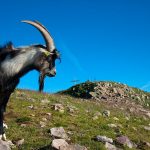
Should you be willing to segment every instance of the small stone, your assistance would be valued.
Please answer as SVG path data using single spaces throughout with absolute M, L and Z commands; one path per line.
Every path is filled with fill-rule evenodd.
M 95 116 L 91 119 L 96 120 L 100 119 L 99 118 L 98 116 Z
M 52 107 L 53 110 L 58 111 L 61 113 L 64 113 L 64 106 L 61 104 L 53 104 Z
M 27 124 L 22 124 L 19 126 L 23 127 L 27 127 Z
M 8 129 L 8 128 L 7 124 L 3 123 L 3 128 Z
M 120 120 L 116 117 L 112 118 L 116 121 L 118 121 Z
M 35 117 L 35 114 L 31 114 L 30 116 Z
M 105 148 L 108 150 L 117 150 L 116 146 L 113 145 L 107 142 L 105 144 Z
M 112 128 L 116 128 L 118 126 L 115 124 L 108 124 L 108 126 Z
M 113 140 L 112 139 L 105 136 L 102 136 L 98 135 L 93 139 L 100 142 L 104 142 L 113 143 Z
M 94 115 L 95 116 L 101 116 L 102 114 L 101 113 L 97 111 Z
M 40 127 L 42 128 L 46 126 L 46 123 L 42 121 L 40 121 Z
M 102 114 L 104 116 L 109 117 L 110 115 L 110 111 L 108 110 L 104 110 Z
M 150 131 L 150 127 L 148 126 L 144 126 L 144 129 Z
M 51 116 L 53 115 L 50 113 L 46 113 L 46 115 Z
M 75 145 L 72 144 L 70 145 L 69 145 L 64 149 L 61 150 L 86 150 L 88 149 L 84 146 L 82 146 L 78 144 L 73 144 Z
M 139 149 L 145 150 L 148 149 L 146 150 L 150 149 L 150 143 L 145 141 L 140 141 L 137 145 L 138 150 Z
M 126 120 L 130 120 L 130 118 L 126 116 L 125 118 Z
M 52 141 L 52 145 L 51 146 L 56 149 L 59 150 L 64 150 L 68 145 L 68 143 L 63 139 L 55 139 Z
M 0 150 L 11 150 L 11 146 L 9 142 L 4 141 L 0 140 Z
M 121 145 L 124 145 L 125 147 L 125 145 L 130 148 L 133 148 L 133 144 L 129 139 L 127 136 L 120 136 L 116 138 L 116 142 Z
M 44 104 L 48 104 L 50 101 L 48 99 L 44 99 L 40 101 L 42 102 L 40 103 Z
M 33 109 L 35 107 L 32 105 L 27 107 L 30 109 Z
M 19 147 L 24 144 L 24 139 L 21 139 L 13 141 L 14 144 Z
M 145 114 L 147 115 L 146 116 L 150 118 L 150 112 L 149 112 Z
M 46 118 L 42 118 L 42 121 L 47 121 L 47 119 Z
M 68 139 L 68 137 L 63 127 L 55 127 L 57 128 L 52 128 L 50 129 L 51 133 L 51 137 L 52 136 L 56 138 Z

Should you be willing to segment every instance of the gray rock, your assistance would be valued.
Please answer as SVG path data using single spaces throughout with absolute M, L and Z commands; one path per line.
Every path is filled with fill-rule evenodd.
M 116 121 L 118 121 L 120 120 L 116 117 L 112 118 Z
M 147 111 L 146 116 L 150 118 L 150 112 L 148 112 Z
M 40 103 L 44 104 L 48 104 L 50 101 L 48 99 L 44 99 L 40 101 L 42 102 Z
M 86 150 L 88 149 L 84 146 L 78 145 L 79 144 L 75 144 L 73 145 L 69 145 L 64 149 L 62 150 Z
M 50 129 L 51 133 L 51 136 L 57 138 L 68 139 L 68 137 L 63 127 L 55 127 L 57 128 L 52 128 Z
M 147 150 L 149 150 L 150 148 L 150 143 L 145 141 L 140 141 L 137 146 L 138 149 Z
M 52 107 L 53 110 L 58 111 L 61 113 L 64 113 L 64 106 L 61 104 L 53 104 Z
M 50 113 L 46 113 L 46 115 L 51 116 L 53 115 Z
M 40 121 L 40 127 L 42 128 L 46 126 L 46 123 L 42 121 Z
M 59 150 L 65 150 L 66 148 L 69 144 L 63 139 L 55 139 L 52 141 L 52 145 L 51 146 L 56 149 Z
M 108 126 L 112 128 L 116 128 L 118 126 L 115 124 L 108 124 Z
M 18 147 L 19 147 L 24 144 L 24 139 L 19 139 L 12 142 L 17 146 Z
M 109 117 L 110 115 L 110 111 L 108 110 L 104 110 L 102 114 L 104 116 Z
M 105 148 L 108 150 L 118 150 L 118 148 L 114 145 L 111 144 L 107 142 L 105 144 Z
M 127 136 L 120 136 L 116 138 L 116 141 L 118 144 L 126 146 L 130 148 L 133 148 L 133 143 L 131 142 Z
M 105 136 L 102 136 L 98 135 L 93 139 L 100 142 L 103 142 L 106 143 L 104 142 L 113 143 L 113 140 L 112 139 Z
M 34 109 L 34 107 L 35 106 L 31 105 L 27 107 L 30 109 Z
M 148 126 L 144 126 L 144 129 L 150 131 L 150 127 Z
M 0 150 L 11 150 L 11 144 L 8 142 L 0 140 Z

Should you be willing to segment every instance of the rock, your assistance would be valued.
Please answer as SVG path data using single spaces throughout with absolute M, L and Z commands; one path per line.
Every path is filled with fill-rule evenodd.
M 102 114 L 101 113 L 97 111 L 94 115 L 95 116 L 101 116 Z
M 130 118 L 126 116 L 125 118 L 126 120 L 130 120 Z
M 115 124 L 108 124 L 108 126 L 112 128 L 116 128 L 118 126 Z
M 96 120 L 100 117 L 98 116 L 101 116 L 101 113 L 100 112 L 96 112 L 93 117 L 93 118 L 91 119 Z
M 63 139 L 55 139 L 52 141 L 52 145 L 51 146 L 56 149 L 59 150 L 66 150 L 64 149 L 68 150 L 66 148 L 69 144 Z
M 148 149 L 146 150 L 150 149 L 150 143 L 149 142 L 141 141 L 137 144 L 137 148 L 140 149 L 145 150 Z
M 112 118 L 116 121 L 118 121 L 120 120 L 116 117 Z
M 32 105 L 27 107 L 30 109 L 33 109 L 35 107 Z
M 13 143 L 14 144 L 18 147 L 19 147 L 24 144 L 24 139 L 16 139 L 18 140 L 14 140 Z
M 136 127 L 132 127 L 133 130 L 137 131 L 137 128 Z
M 144 126 L 144 129 L 150 131 L 150 127 L 148 126 Z
M 109 117 L 110 115 L 110 111 L 108 110 L 104 110 L 102 114 L 104 116 Z
M 42 128 L 46 126 L 46 123 L 42 121 L 40 121 L 40 127 Z
M 46 113 L 46 115 L 51 116 L 53 115 L 50 113 Z
M 84 146 L 82 146 L 78 144 L 73 144 L 75 145 L 69 145 L 66 147 L 67 148 L 62 150 L 86 150 L 88 149 Z
M 23 127 L 27 127 L 27 124 L 22 124 L 19 126 Z
M 11 146 L 12 146 L 10 142 L 8 142 L 0 140 L 0 150 L 11 150 Z
M 8 128 L 7 124 L 3 123 L 3 128 L 8 129 Z
M 118 150 L 117 147 L 107 142 L 105 144 L 105 148 L 108 150 Z
M 63 127 L 55 127 L 57 128 L 52 128 L 50 129 L 51 133 L 51 135 L 52 137 L 66 139 L 67 141 L 68 137 Z
M 45 118 L 41 118 L 43 119 L 41 120 L 46 122 L 48 120 Z
M 103 136 L 97 135 L 97 136 L 93 138 L 95 140 L 100 142 L 104 142 L 113 143 L 113 140 L 112 139 L 105 136 Z
M 40 103 L 44 104 L 48 104 L 50 101 L 48 99 L 44 99 L 40 101 L 42 102 Z
M 100 119 L 99 118 L 98 116 L 95 116 L 91 119 L 96 120 Z
M 64 106 L 61 104 L 53 104 L 52 107 L 53 110 L 58 111 L 61 113 L 64 113 Z
M 120 144 L 118 145 L 123 145 L 129 147 L 129 148 L 133 148 L 133 144 L 129 139 L 127 136 L 120 136 L 116 138 L 116 143 Z
M 71 113 L 73 113 L 78 110 L 77 109 L 75 106 L 67 106 L 67 111 Z
M 150 112 L 147 112 L 145 115 L 150 118 Z

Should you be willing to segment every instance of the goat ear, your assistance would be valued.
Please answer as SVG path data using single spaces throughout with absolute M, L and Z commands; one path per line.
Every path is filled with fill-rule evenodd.
M 50 55 L 51 53 L 48 51 L 44 50 L 43 52 L 46 57 Z
M 48 57 L 51 53 L 47 51 L 44 51 L 44 54 Z

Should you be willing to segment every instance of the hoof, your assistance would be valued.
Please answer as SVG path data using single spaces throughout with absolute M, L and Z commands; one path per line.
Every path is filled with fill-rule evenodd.
M 6 141 L 7 139 L 6 140 L 6 136 L 7 135 L 4 134 L 0 135 L 0 140 Z
M 8 129 L 8 128 L 7 124 L 3 123 L 3 128 Z

